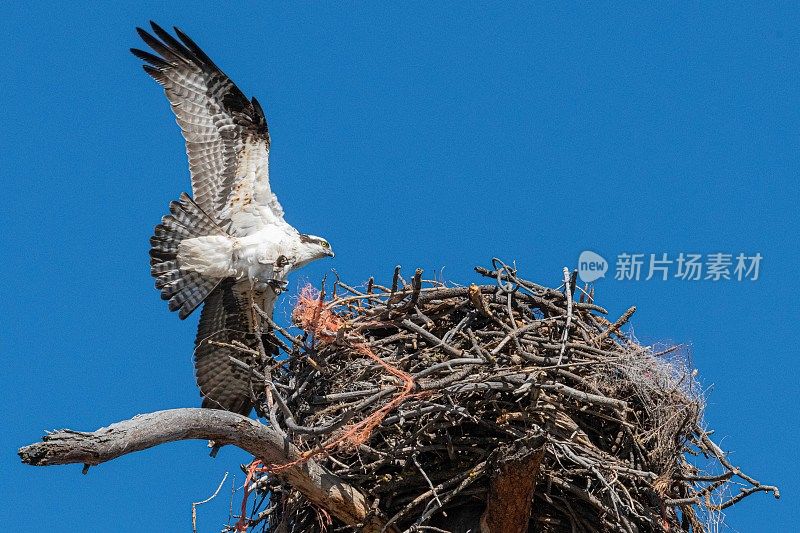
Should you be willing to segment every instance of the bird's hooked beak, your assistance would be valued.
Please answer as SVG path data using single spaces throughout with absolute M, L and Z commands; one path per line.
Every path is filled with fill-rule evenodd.
M 335 257 L 335 254 L 331 248 L 328 248 L 326 251 L 326 255 L 332 258 Z

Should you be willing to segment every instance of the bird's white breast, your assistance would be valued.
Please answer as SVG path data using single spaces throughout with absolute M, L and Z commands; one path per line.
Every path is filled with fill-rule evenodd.
M 266 225 L 253 234 L 240 237 L 224 236 L 205 236 L 181 240 L 177 256 L 179 268 L 194 271 L 212 278 L 234 277 L 241 280 L 245 279 L 266 281 L 286 274 L 286 270 L 276 269 L 276 265 L 284 263 L 292 264 L 296 262 L 299 249 L 301 245 L 298 232 L 286 223 Z
M 294 262 L 299 243 L 299 235 L 294 229 L 284 223 L 283 225 L 268 225 L 252 235 L 237 238 L 233 262 L 240 277 L 258 278 L 262 280 L 273 278 L 273 269 L 275 265 L 284 261 Z

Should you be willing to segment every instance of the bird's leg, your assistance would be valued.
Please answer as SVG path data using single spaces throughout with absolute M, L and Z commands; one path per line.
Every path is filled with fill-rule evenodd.
M 286 276 L 291 268 L 292 262 L 284 255 L 280 255 L 277 259 L 273 267 L 274 270 L 272 279 L 267 282 L 278 295 L 288 287 L 288 283 L 286 280 Z
M 267 283 L 275 292 L 276 294 L 280 294 L 287 289 L 289 283 L 285 280 L 275 279 L 270 279 Z

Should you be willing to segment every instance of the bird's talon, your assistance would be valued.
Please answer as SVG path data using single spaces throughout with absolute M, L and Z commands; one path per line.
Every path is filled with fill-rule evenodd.
M 288 282 L 286 281 L 276 280 L 274 279 L 267 282 L 270 287 L 277 293 L 280 294 L 288 288 Z

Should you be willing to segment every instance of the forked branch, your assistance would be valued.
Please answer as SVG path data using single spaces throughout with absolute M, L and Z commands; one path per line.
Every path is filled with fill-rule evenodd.
M 277 431 L 252 419 L 228 411 L 194 408 L 185 408 L 160 411 L 142 415 L 90 432 L 81 432 L 67 429 L 55 431 L 43 437 L 42 441 L 20 448 L 18 453 L 24 463 L 36 466 L 72 464 L 96 465 L 130 453 L 150 448 L 168 442 L 193 439 L 212 440 L 221 445 L 232 444 L 262 460 L 265 465 L 285 465 L 301 459 L 300 452 L 294 445 L 283 439 Z M 368 521 L 363 531 L 377 532 L 383 528 L 383 522 L 369 515 L 369 506 L 364 495 L 310 459 L 279 470 L 276 475 L 296 489 L 315 504 L 349 525 L 361 524 Z

